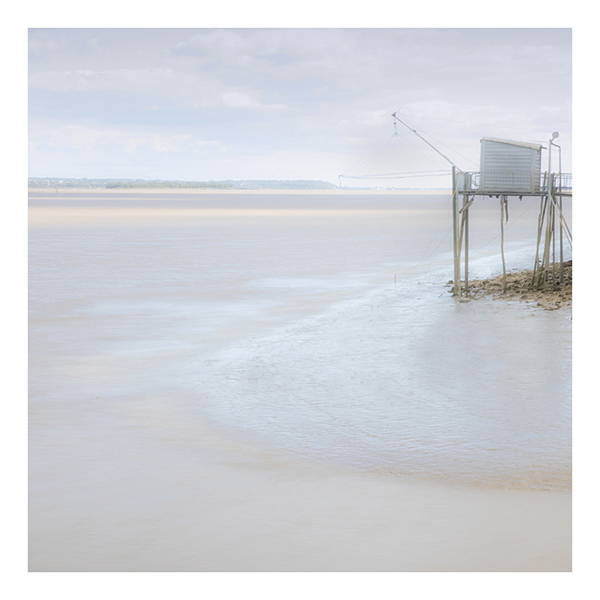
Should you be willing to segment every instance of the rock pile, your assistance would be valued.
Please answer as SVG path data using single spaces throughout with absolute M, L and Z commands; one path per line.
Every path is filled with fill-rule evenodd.
M 572 260 L 563 262 L 562 284 L 560 280 L 560 265 L 556 263 L 556 281 L 552 281 L 552 272 L 549 273 L 549 280 L 542 288 L 538 289 L 532 285 L 533 272 L 529 270 L 510 272 L 506 274 L 506 292 L 503 292 L 503 275 L 488 279 L 470 281 L 466 298 L 474 299 L 485 296 L 491 296 L 495 298 L 503 298 L 528 302 L 535 302 L 539 306 L 547 310 L 555 310 L 563 306 L 570 306 L 572 302 Z

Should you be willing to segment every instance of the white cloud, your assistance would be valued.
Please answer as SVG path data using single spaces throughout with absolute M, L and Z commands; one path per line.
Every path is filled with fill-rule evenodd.
M 248 95 L 243 93 L 237 92 L 226 92 L 221 95 L 226 106 L 237 108 L 255 108 L 260 106 L 260 104 L 254 100 Z
M 129 153 L 135 153 L 140 147 L 147 148 L 159 153 L 168 153 L 181 151 L 192 136 L 184 134 L 180 135 L 163 136 L 155 134 L 146 134 L 137 136 L 125 134 L 119 141 L 124 144 L 125 151 Z
M 165 135 L 149 132 L 139 132 L 105 128 L 101 129 L 76 125 L 57 125 L 45 127 L 41 126 L 33 127 L 30 136 L 29 145 L 32 150 L 39 150 L 45 147 L 65 150 L 88 151 L 112 149 L 130 154 L 134 154 L 139 151 L 150 151 L 158 153 L 169 153 L 180 152 L 188 150 L 209 149 L 221 151 L 224 147 L 220 142 L 195 139 L 189 134 L 177 134 Z
M 183 95 L 200 91 L 201 87 L 198 79 L 191 73 L 177 72 L 169 68 L 160 67 L 149 69 L 137 69 L 121 68 L 110 70 L 83 70 L 47 71 L 35 72 L 30 75 L 30 87 L 46 89 L 59 92 L 78 91 L 100 91 L 115 90 L 171 96 Z
M 255 61 L 257 57 L 273 54 L 277 52 L 281 42 L 281 32 L 277 30 L 241 30 L 220 29 L 212 31 L 196 33 L 187 41 L 179 44 L 179 47 L 186 47 L 199 49 L 213 59 L 218 59 L 226 63 L 239 66 L 247 66 Z
M 41 56 L 47 54 L 56 52 L 67 47 L 67 40 L 62 36 L 60 37 L 56 36 L 48 37 L 52 34 L 47 33 L 44 35 L 30 35 L 28 41 L 28 46 L 30 54 Z
M 67 92 L 71 91 L 86 92 L 103 91 L 107 92 L 116 91 L 169 98 L 177 101 L 180 105 L 195 108 L 206 108 L 223 106 L 232 108 L 280 110 L 288 108 L 285 104 L 263 104 L 256 98 L 257 94 L 231 90 L 217 78 L 209 76 L 200 77 L 195 73 L 177 71 L 170 68 L 161 67 L 150 69 L 133 69 L 123 68 L 112 70 L 95 71 L 89 70 L 36 72 L 31 74 L 29 80 L 30 87 L 56 92 Z
M 233 108 L 254 109 L 280 110 L 284 110 L 290 107 L 283 104 L 264 104 L 254 99 L 248 94 L 245 93 L 232 91 L 233 92 L 224 92 L 222 96 L 225 106 Z
M 365 125 L 370 127 L 379 126 L 387 122 L 388 124 L 390 121 L 390 110 L 377 110 L 375 111 L 367 111 L 362 113 L 359 119 L 359 122 Z
M 54 148 L 67 148 L 73 150 L 91 150 L 96 147 L 105 145 L 112 142 L 119 137 L 119 132 L 116 132 L 104 129 L 88 128 L 73 124 L 73 125 L 56 126 L 47 128 L 41 131 L 34 128 L 30 128 L 30 134 L 29 145 L 31 149 L 37 149 L 43 146 Z

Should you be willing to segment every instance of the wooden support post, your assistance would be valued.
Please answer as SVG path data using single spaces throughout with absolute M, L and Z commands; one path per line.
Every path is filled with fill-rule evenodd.
M 470 203 L 466 202 L 464 207 L 465 217 L 465 253 L 464 258 L 465 268 L 464 266 L 465 274 L 465 292 L 468 293 L 469 285 L 469 277 L 468 273 L 469 261 L 469 204 Z M 468 202 L 468 195 L 466 199 Z
M 562 194 L 560 197 L 560 206 L 559 210 L 560 210 L 559 220 L 560 242 L 559 244 L 560 248 L 560 284 L 562 285 L 564 282 L 564 273 L 563 264 L 564 260 L 563 253 L 563 234 L 562 211 Z
M 504 229 L 505 207 L 506 198 L 503 194 L 500 199 L 501 231 L 501 251 L 503 274 L 503 293 L 506 293 L 507 287 L 506 273 L 504 251 Z
M 546 198 L 543 196 L 540 200 L 540 210 L 538 218 L 538 223 L 535 260 L 533 270 L 532 282 L 532 286 L 537 287 L 536 281 L 539 269 L 539 251 L 544 218 L 545 208 L 544 209 Z
M 465 253 L 464 258 L 464 269 L 465 275 L 464 279 L 465 283 L 464 290 L 468 292 L 468 210 L 474 199 L 470 201 L 466 195 L 463 199 L 463 204 L 461 208 L 458 212 L 461 216 L 458 241 L 458 255 L 459 265 L 464 242 Z
M 548 282 L 548 275 L 550 264 L 550 247 L 552 235 L 552 221 L 551 212 L 554 208 L 553 203 L 553 192 L 552 188 L 553 184 L 553 177 L 550 172 L 548 175 L 548 199 L 547 206 L 548 214 L 546 218 L 546 230 L 544 244 L 544 248 L 542 268 L 540 283 L 546 287 Z
M 459 237 L 458 212 L 458 199 L 457 201 L 458 194 L 456 172 L 456 167 L 452 166 L 452 202 L 453 224 L 453 248 L 454 268 L 453 291 L 453 295 L 461 296 L 460 265 Z
M 552 211 L 552 286 L 556 287 L 557 280 L 556 273 L 556 233 L 555 229 L 556 213 L 556 208 L 553 202 Z

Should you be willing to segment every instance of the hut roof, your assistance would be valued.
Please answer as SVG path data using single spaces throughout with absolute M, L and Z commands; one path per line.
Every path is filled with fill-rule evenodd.
M 524 147 L 539 150 L 544 147 L 540 144 L 508 140 L 493 138 L 483 138 L 482 141 L 484 140 L 494 142 Z

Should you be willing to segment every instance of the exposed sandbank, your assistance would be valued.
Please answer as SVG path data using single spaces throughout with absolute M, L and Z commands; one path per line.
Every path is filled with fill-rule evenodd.
M 547 286 L 537 290 L 532 284 L 533 270 L 527 270 L 506 273 L 506 292 L 503 291 L 503 275 L 488 279 L 469 281 L 468 297 L 473 298 L 488 296 L 513 300 L 517 299 L 529 303 L 535 303 L 546 310 L 555 310 L 564 306 L 572 306 L 572 260 L 563 262 L 563 282 L 559 281 L 560 265 L 556 263 L 556 276 L 557 280 L 555 286 L 551 280 L 552 274 L 550 274 L 550 280 Z

